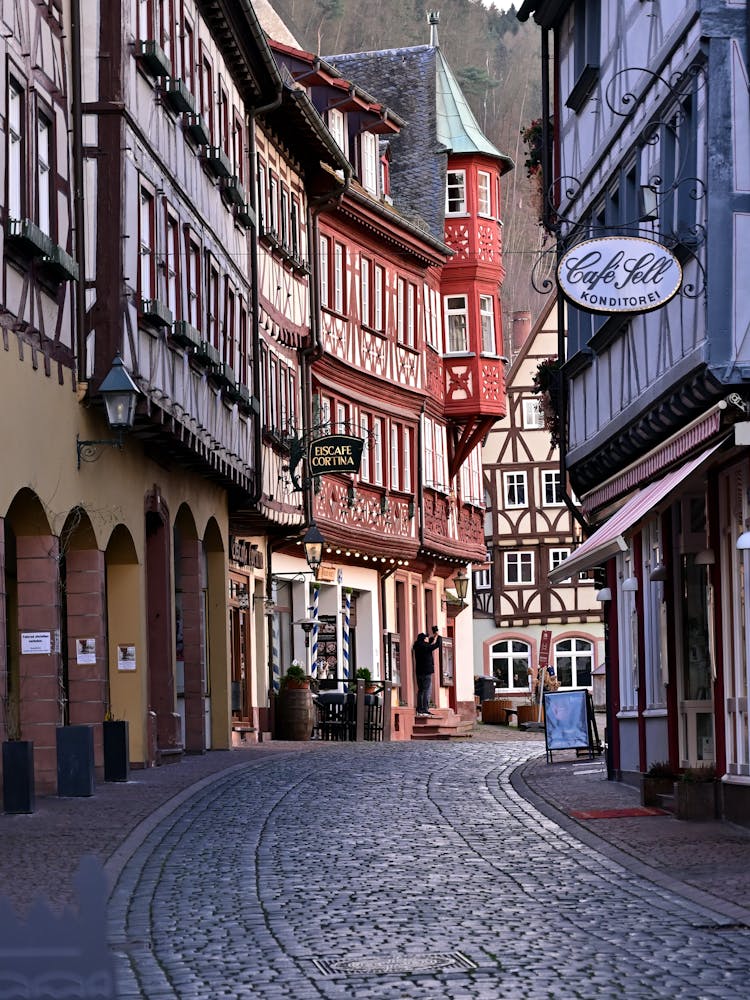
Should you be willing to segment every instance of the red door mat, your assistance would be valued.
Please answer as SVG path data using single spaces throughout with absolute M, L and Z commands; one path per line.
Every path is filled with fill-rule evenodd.
M 573 810 L 568 813 L 572 818 L 588 820 L 626 818 L 634 817 L 668 815 L 666 811 L 661 809 L 650 807 L 632 807 L 630 808 L 619 808 L 584 810 Z

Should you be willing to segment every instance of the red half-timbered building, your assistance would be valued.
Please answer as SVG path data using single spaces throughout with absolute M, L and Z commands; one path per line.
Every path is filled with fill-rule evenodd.
M 312 433 L 350 432 L 366 441 L 359 473 L 312 477 L 312 515 L 325 540 L 324 563 L 317 585 L 301 584 L 297 608 L 322 620 L 312 668 L 338 674 L 366 665 L 378 677 L 395 681 L 398 704 L 393 708 L 394 735 L 411 736 L 415 694 L 410 648 L 417 634 L 436 623 L 445 637 L 434 699 L 446 722 L 473 715 L 471 619 L 448 588 L 452 576 L 472 562 L 485 560 L 480 445 L 487 431 L 506 412 L 499 293 L 502 278 L 500 204 L 500 176 L 512 165 L 482 134 L 440 52 L 434 25 L 431 44 L 413 49 L 330 57 L 327 61 L 289 46 L 271 43 L 277 57 L 306 88 L 354 171 L 342 197 L 322 210 L 315 247 L 320 309 L 319 355 L 313 363 Z M 288 546 L 274 558 L 274 569 L 289 573 L 300 560 Z

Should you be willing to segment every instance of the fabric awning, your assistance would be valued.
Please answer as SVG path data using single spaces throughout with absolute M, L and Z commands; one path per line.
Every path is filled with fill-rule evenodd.
M 551 583 L 556 584 L 580 572 L 602 564 L 621 551 L 626 551 L 628 546 L 623 536 L 661 503 L 685 480 L 710 458 L 723 442 L 720 441 L 655 482 L 650 484 L 635 494 L 582 544 L 548 574 Z

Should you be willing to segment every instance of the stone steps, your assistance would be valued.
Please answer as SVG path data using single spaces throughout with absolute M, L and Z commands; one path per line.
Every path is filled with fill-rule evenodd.
M 473 731 L 473 723 L 469 720 L 463 720 L 454 712 L 450 709 L 433 709 L 433 718 L 415 718 L 411 739 L 425 741 L 444 741 L 471 738 Z

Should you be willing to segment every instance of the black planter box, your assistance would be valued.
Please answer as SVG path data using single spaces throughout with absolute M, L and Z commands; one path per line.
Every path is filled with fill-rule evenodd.
M 93 727 L 89 725 L 58 726 L 56 732 L 57 756 L 57 775 L 58 795 L 65 797 L 85 797 L 93 795 L 95 784 Z
M 123 720 L 103 721 L 104 780 L 111 782 L 127 782 L 129 778 L 129 723 Z
M 35 808 L 34 757 L 32 741 L 5 741 L 2 746 L 3 780 L 3 808 L 5 813 L 33 813 Z

